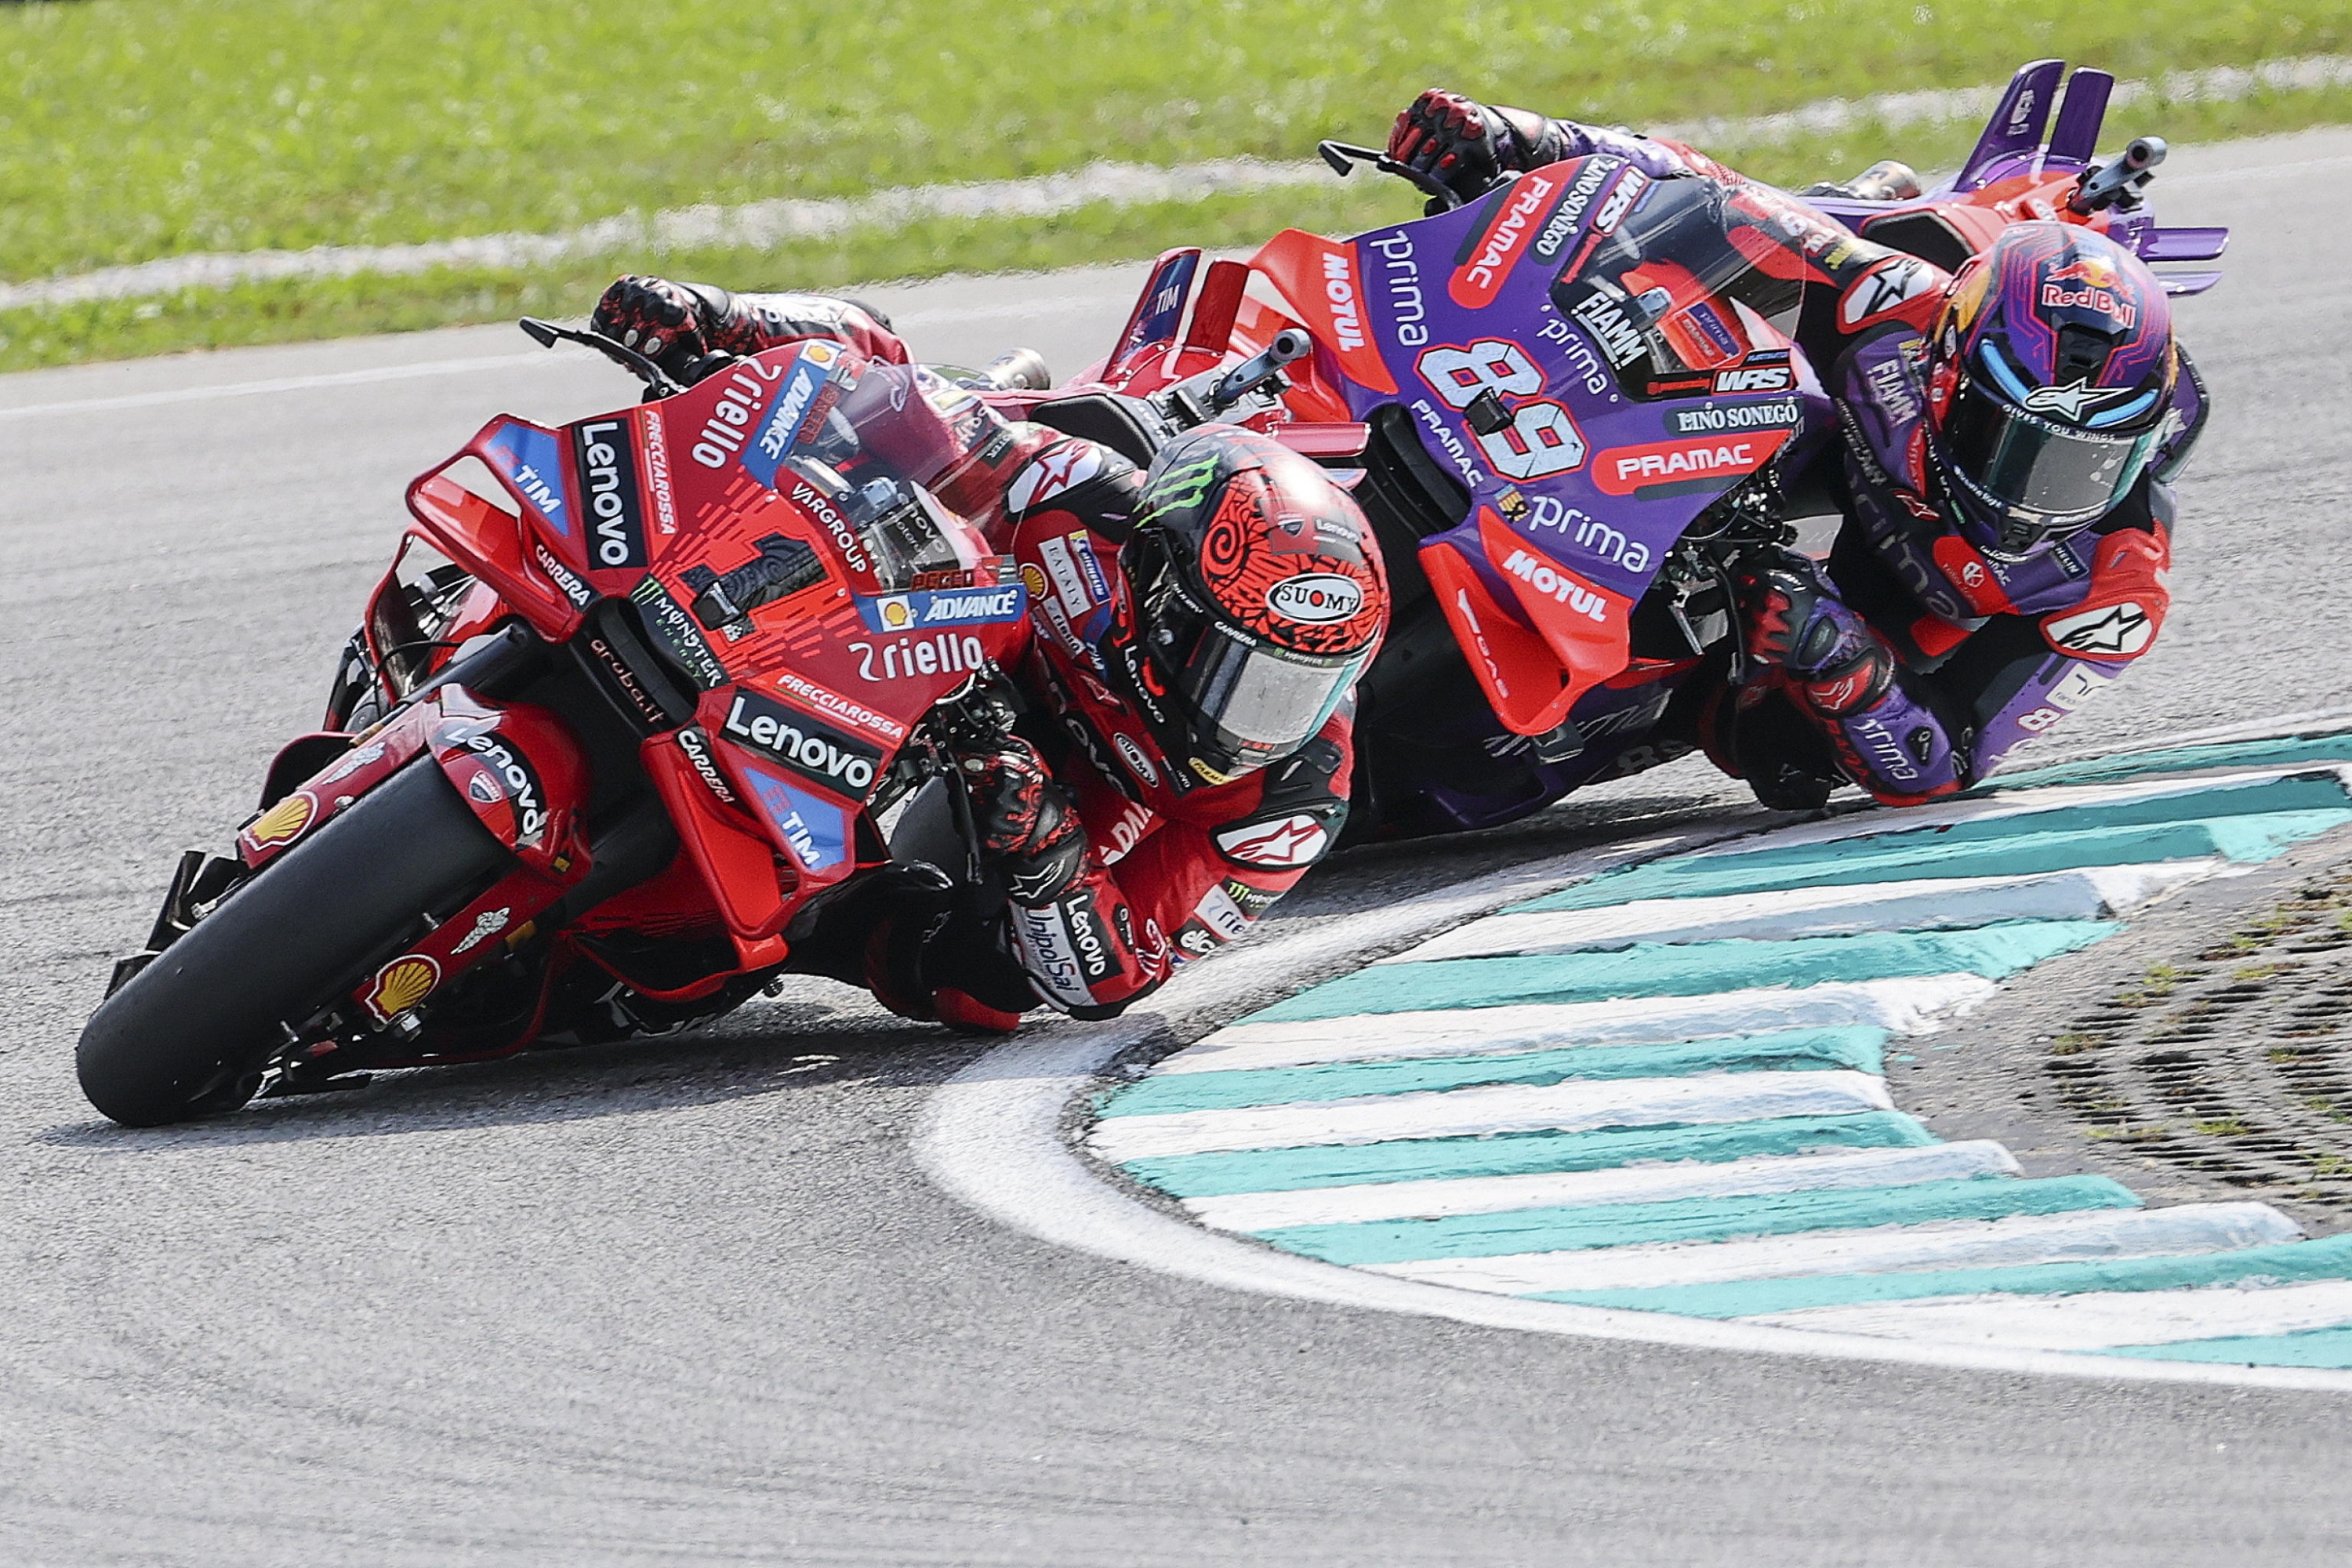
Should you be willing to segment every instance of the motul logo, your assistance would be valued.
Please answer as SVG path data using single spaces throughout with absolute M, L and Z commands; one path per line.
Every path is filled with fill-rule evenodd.
M 1328 303 L 1335 334 L 1342 350 L 1357 350 L 1366 346 L 1358 292 L 1348 256 L 1339 252 L 1326 252 L 1323 257 L 1326 298 Z
M 1504 562 L 1504 570 L 1540 593 L 1596 622 L 1606 621 L 1607 605 L 1600 594 L 1526 550 L 1516 551 Z
M 1511 186 L 1511 197 L 1497 222 L 1480 242 L 1471 258 L 1454 272 L 1449 283 L 1449 293 L 1456 304 L 1476 309 L 1493 302 L 1537 226 L 1537 222 L 1559 187 L 1556 182 L 1529 174 Z

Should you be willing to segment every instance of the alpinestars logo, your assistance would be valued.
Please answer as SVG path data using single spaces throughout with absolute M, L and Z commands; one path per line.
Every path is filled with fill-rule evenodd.
M 1046 450 L 1018 474 L 1005 495 L 1006 512 L 1016 515 L 1065 492 L 1096 476 L 1101 466 L 1100 449 L 1090 442 L 1071 441 Z
M 2063 386 L 2033 387 L 2027 395 L 2024 406 L 2030 411 L 2056 414 L 2070 421 L 2079 423 L 2086 412 L 2129 395 L 2130 388 L 2093 387 L 2081 379 Z
M 1897 257 L 1882 264 L 1849 287 L 1839 306 L 1840 325 L 1849 331 L 1896 310 L 1909 300 L 1934 289 L 1934 275 L 1925 264 L 1908 257 Z
M 2121 658 L 2138 655 L 2154 638 L 2154 622 L 2137 602 L 2129 601 L 2046 621 L 2043 631 L 2054 647 L 2094 658 Z
M 1218 849 L 1228 858 L 1244 865 L 1285 868 L 1308 866 L 1321 857 L 1329 839 L 1322 821 L 1312 814 L 1297 813 L 1268 822 L 1250 823 L 1223 829 L 1213 835 Z

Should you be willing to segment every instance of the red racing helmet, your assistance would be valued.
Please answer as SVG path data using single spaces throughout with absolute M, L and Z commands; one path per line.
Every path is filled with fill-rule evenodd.
M 1389 591 L 1377 542 L 1360 507 L 1314 463 L 1265 436 L 1237 426 L 1211 424 L 1190 430 L 1159 451 L 1145 478 L 1134 526 L 1120 558 L 1131 592 L 1132 616 L 1115 618 L 1101 651 L 1180 773 L 1201 784 L 1220 784 L 1289 755 L 1319 731 L 1373 657 L 1389 618 Z

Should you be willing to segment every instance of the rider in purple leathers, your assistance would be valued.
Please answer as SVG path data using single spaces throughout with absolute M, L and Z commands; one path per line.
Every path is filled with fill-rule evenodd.
M 1389 155 L 1473 197 L 1507 173 L 1600 153 L 1627 159 L 1654 179 L 1702 181 L 1706 200 L 1684 203 L 1698 246 L 1802 287 L 1795 336 L 1838 404 L 1843 438 L 1820 461 L 1846 520 L 1825 567 L 1794 552 L 1752 560 L 1738 584 L 1751 663 L 1764 673 L 1736 691 L 1719 691 L 1696 718 L 1696 739 L 1768 806 L 1817 806 L 1837 782 L 1854 782 L 1888 804 L 1912 804 L 1964 789 L 1985 777 L 2016 743 L 2054 727 L 2152 645 L 2165 616 L 2173 479 L 2206 415 L 2201 384 L 2175 342 L 2163 289 L 2136 256 L 2086 225 L 2020 221 L 1954 275 L 1859 237 L 1812 209 L 1677 143 L 1496 107 L 1432 89 L 1398 117 Z

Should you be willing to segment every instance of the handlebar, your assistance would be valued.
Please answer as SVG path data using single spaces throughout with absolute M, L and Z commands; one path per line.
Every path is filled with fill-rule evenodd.
M 2121 155 L 2103 165 L 2085 171 L 2067 205 L 2077 215 L 2087 215 L 2113 205 L 2128 211 L 2141 205 L 2144 188 L 2168 153 L 2168 143 L 2160 137 L 2143 137 L 2133 140 Z

